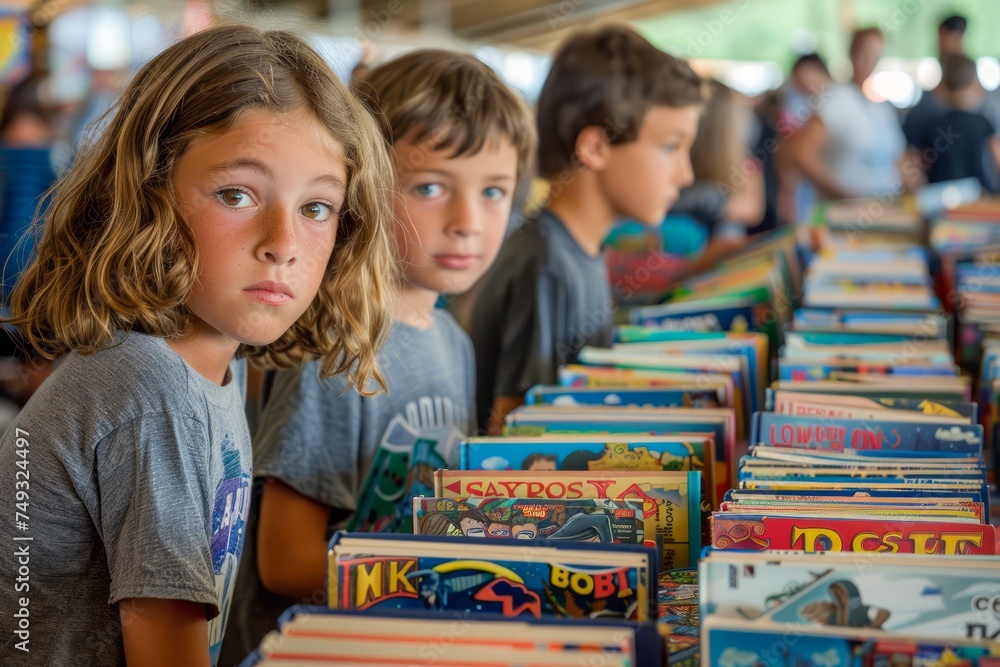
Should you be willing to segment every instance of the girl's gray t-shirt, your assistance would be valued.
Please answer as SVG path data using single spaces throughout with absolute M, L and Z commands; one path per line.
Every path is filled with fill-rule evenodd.
M 228 383 L 220 387 L 197 373 L 161 339 L 132 332 L 120 345 L 85 356 L 73 352 L 33 396 L 0 441 L 0 504 L 4 509 L 5 546 L 0 559 L 3 607 L 1 665 L 125 665 L 121 625 L 144 611 L 118 604 L 130 598 L 160 598 L 205 604 L 213 665 L 218 656 L 241 554 L 250 497 L 251 461 L 250 440 L 244 413 L 245 361 L 231 363 Z

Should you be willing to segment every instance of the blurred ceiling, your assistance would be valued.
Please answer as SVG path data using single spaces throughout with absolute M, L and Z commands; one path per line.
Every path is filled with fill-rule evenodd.
M 718 3 L 720 0 L 356 0 L 361 23 L 397 31 L 417 30 L 436 27 L 448 30 L 458 38 L 478 43 L 505 44 L 550 51 L 563 40 L 569 32 L 581 26 L 606 21 L 629 21 L 665 13 L 674 10 Z M 312 0 L 318 15 L 336 19 L 340 7 L 354 7 L 355 0 Z M 284 3 L 272 1 L 258 4 L 279 5 Z

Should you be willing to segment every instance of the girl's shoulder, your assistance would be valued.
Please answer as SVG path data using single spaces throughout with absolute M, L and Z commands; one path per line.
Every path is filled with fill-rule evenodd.
M 117 344 L 86 355 L 74 352 L 66 356 L 52 376 L 45 381 L 37 393 L 38 398 L 48 404 L 74 406 L 82 404 L 90 408 L 136 416 L 149 411 L 167 411 L 186 400 L 190 390 L 190 369 L 162 338 L 131 332 Z

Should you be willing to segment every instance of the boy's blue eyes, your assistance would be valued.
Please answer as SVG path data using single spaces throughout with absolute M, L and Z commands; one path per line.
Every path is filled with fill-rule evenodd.
M 484 192 L 487 198 L 494 201 L 497 201 L 503 198 L 505 193 L 501 188 L 495 187 L 488 187 Z
M 415 186 L 414 190 L 418 195 L 426 197 L 436 196 L 436 195 L 440 194 L 441 186 L 437 184 L 422 184 Z
M 443 189 L 440 184 L 430 183 L 428 184 L 421 184 L 414 187 L 413 192 L 418 195 L 424 197 L 434 197 L 438 196 L 442 193 Z M 498 187 L 492 186 L 487 188 L 483 191 L 483 195 L 488 199 L 492 201 L 497 201 L 502 200 L 505 194 L 504 190 Z
M 232 209 L 247 209 L 253 207 L 254 203 L 249 193 L 241 188 L 227 188 L 217 192 L 215 196 L 225 206 Z M 302 215 L 316 221 L 325 221 L 336 215 L 331 205 L 320 202 L 311 202 L 298 209 Z

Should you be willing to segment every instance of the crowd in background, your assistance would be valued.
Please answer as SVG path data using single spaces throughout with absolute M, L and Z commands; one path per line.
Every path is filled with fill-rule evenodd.
M 885 48 L 887 38 L 876 28 L 859 29 L 851 37 L 849 53 L 853 74 L 848 82 L 835 82 L 820 53 L 803 54 L 795 61 L 783 85 L 752 100 L 718 81 L 711 82 L 711 96 L 690 154 L 695 182 L 684 190 L 657 230 L 624 219 L 612 235 L 636 233 L 651 237 L 665 255 L 683 258 L 685 270 L 705 268 L 756 234 L 806 219 L 816 202 L 832 198 L 875 197 L 887 200 L 926 184 L 972 176 L 986 193 L 1000 188 L 1000 145 L 994 129 L 1000 124 L 1000 103 L 980 85 L 975 61 L 964 53 L 962 38 L 968 22 L 958 15 L 945 18 L 937 30 L 942 79 L 933 90 L 925 91 L 916 106 L 902 112 L 886 101 L 874 102 L 865 91 Z M 80 146 L 101 131 L 101 119 L 128 75 L 124 72 L 94 71 L 90 94 L 83 103 L 70 106 L 50 104 L 46 81 L 31 77 L 7 91 L 0 116 L 0 250 L 4 296 L 8 292 L 31 254 L 35 236 L 28 230 L 46 191 Z M 5 338 L 2 354 L 9 362 L 0 371 L 0 427 L 23 404 L 47 373 L 49 365 L 11 338 Z M 538 208 L 548 189 L 539 179 L 521 190 L 510 227 Z M 475 289 L 452 306 L 461 321 L 476 293 Z M 370 67 L 368 50 L 352 76 L 363 77 Z

